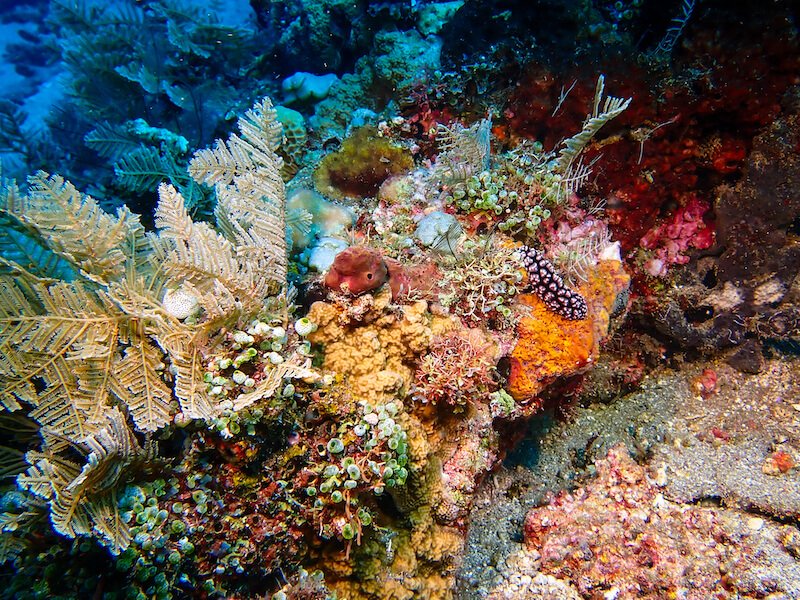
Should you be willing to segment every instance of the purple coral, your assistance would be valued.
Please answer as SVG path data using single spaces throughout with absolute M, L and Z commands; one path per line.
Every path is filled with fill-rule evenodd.
M 551 262 L 545 258 L 541 252 L 531 247 L 523 246 L 520 250 L 521 261 L 528 274 L 529 281 L 532 291 L 553 311 L 565 318 L 571 320 L 581 320 L 587 317 L 587 305 L 585 300 L 581 295 L 567 287 Z

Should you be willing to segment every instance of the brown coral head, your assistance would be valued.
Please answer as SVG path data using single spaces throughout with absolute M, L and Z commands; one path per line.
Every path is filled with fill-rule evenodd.
M 376 250 L 361 246 L 356 246 L 348 248 L 337 254 L 324 280 L 324 285 L 331 289 L 339 291 L 348 291 L 355 296 L 376 289 L 384 284 L 388 278 L 388 271 L 387 266 L 380 253 Z
M 325 195 L 336 198 L 352 197 L 363 198 L 374 196 L 378 191 L 382 183 L 389 177 L 410 171 L 415 164 L 409 150 L 396 145 L 386 138 L 378 135 L 375 127 L 367 126 L 355 130 L 342 144 L 339 150 L 325 156 L 313 173 L 313 179 L 318 190 Z

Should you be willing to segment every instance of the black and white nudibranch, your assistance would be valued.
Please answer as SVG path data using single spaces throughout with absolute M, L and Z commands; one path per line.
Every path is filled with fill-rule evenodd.
M 527 272 L 531 289 L 547 306 L 551 310 L 569 320 L 581 320 L 587 317 L 587 305 L 585 300 L 581 295 L 567 287 L 551 262 L 545 258 L 541 252 L 531 247 L 524 246 L 518 250 L 523 265 Z

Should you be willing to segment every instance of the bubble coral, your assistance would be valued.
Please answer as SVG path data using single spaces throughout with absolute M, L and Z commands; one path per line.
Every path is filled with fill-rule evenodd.
M 173 317 L 180 320 L 186 319 L 199 313 L 201 309 L 198 297 L 186 289 L 180 288 L 175 290 L 168 290 L 164 295 L 162 301 L 162 305 L 165 311 Z

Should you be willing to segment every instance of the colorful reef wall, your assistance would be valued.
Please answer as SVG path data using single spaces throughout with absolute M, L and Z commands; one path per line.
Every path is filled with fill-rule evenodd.
M 641 389 L 664 368 L 691 372 L 691 392 L 704 401 L 717 395 L 725 368 L 758 375 L 770 359 L 797 354 L 800 104 L 796 29 L 780 11 L 753 18 L 747 10 L 688 0 L 668 9 L 643 1 L 607 3 L 431 2 L 253 2 L 204 7 L 163 0 L 114 6 L 52 2 L 45 21 L 18 7 L 6 14 L 26 32 L 5 57 L 38 86 L 58 75 L 66 88 L 39 130 L 32 129 L 33 89 L 19 102 L 0 100 L 4 158 L 0 194 L 0 557 L 5 598 L 270 598 L 274 600 L 395 600 L 467 598 L 680 598 L 691 575 L 708 597 L 746 597 L 717 565 L 758 552 L 748 545 L 734 551 L 728 541 L 755 524 L 726 508 L 693 506 L 638 462 L 661 451 L 587 441 L 560 475 L 566 479 L 518 521 L 517 549 L 491 584 L 469 575 L 482 526 L 474 515 L 536 423 L 571 420 L 572 411 L 614 402 Z M 793 432 L 775 442 L 764 465 L 771 477 L 795 477 L 800 445 Z M 748 44 L 767 24 L 774 33 L 759 55 Z M 699 443 L 728 443 L 725 427 L 713 425 Z M 790 529 L 769 525 L 792 554 Z M 776 517 L 794 524 L 798 514 L 787 508 Z M 737 38 L 725 27 L 748 22 Z

